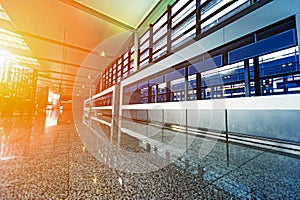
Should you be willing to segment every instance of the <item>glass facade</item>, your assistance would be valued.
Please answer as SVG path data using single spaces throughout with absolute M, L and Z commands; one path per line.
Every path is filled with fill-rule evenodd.
M 138 45 L 139 52 L 134 52 L 133 37 L 129 39 L 133 41 L 129 44 L 128 51 L 125 52 L 112 62 L 106 69 L 102 76 L 102 91 L 125 78 L 134 72 L 134 55 L 137 54 L 137 69 L 141 69 L 158 60 L 181 47 L 191 40 L 201 36 L 203 33 L 208 32 L 212 28 L 231 18 L 235 15 L 239 14 L 244 10 L 250 7 L 257 2 L 254 0 L 238 0 L 234 1 L 218 0 L 207 0 L 203 1 L 197 0 L 180 0 L 169 6 L 160 18 L 152 24 L 149 27 L 143 34 L 139 36 Z M 118 70 L 114 69 L 117 64 Z M 266 2 L 269 0 L 263 0 Z
M 251 96 L 260 96 L 282 94 L 300 93 L 299 53 L 297 45 L 292 47 L 287 48 L 252 58 L 246 59 L 242 61 L 231 64 L 227 64 L 217 67 L 214 62 L 208 62 L 205 60 L 198 63 L 189 64 L 202 66 L 201 63 L 209 63 L 213 69 L 201 72 L 192 72 L 187 76 L 188 72 L 188 68 L 184 67 L 171 72 L 159 73 L 160 77 L 163 73 L 163 83 L 151 84 L 151 91 L 152 97 L 148 99 L 148 83 L 156 82 L 150 79 L 143 83 L 144 87 L 139 86 L 142 84 L 134 84 L 126 87 L 137 87 L 140 91 L 140 101 L 136 101 L 132 104 L 140 103 L 161 102 L 184 101 L 204 99 L 229 98 Z M 257 65 L 258 74 L 255 74 L 255 65 Z M 247 70 L 245 67 L 245 63 L 250 66 Z M 197 91 L 202 94 L 197 98 Z M 248 88 L 249 94 L 245 94 Z M 254 60 L 258 60 L 257 64 Z M 247 75 L 249 79 L 247 82 Z
M 122 103 L 127 104 L 183 101 L 218 98 L 228 98 L 254 96 L 282 94 L 296 93 L 300 92 L 299 73 L 299 58 L 298 45 L 291 38 L 295 38 L 295 26 L 285 25 L 284 21 L 280 24 L 274 25 L 270 29 L 259 30 L 248 35 L 247 43 L 242 42 L 246 39 L 237 39 L 228 47 L 221 47 L 208 53 L 208 56 L 200 55 L 192 61 L 187 61 L 180 66 L 176 66 L 176 70 L 165 72 L 161 72 L 151 79 L 139 80 L 135 83 L 125 87 L 124 92 L 125 99 L 130 98 Z M 105 71 L 102 76 L 103 90 L 119 82 L 134 72 L 135 53 L 138 55 L 137 69 L 142 69 L 155 62 L 161 57 L 192 39 L 200 36 L 211 29 L 258 2 L 258 1 L 239 0 L 235 1 L 215 0 L 198 1 L 194 0 L 187 0 L 183 1 L 176 1 L 173 5 L 168 7 L 161 17 L 148 28 L 139 38 L 139 52 L 135 52 L 133 44 L 127 51 L 112 63 Z M 214 51 L 223 52 L 215 57 L 209 55 L 217 55 Z M 272 47 L 271 43 L 276 43 L 276 46 Z M 163 77 L 158 82 L 157 77 Z M 292 21 L 285 24 L 294 24 Z
M 0 66 L 0 113 L 3 115 L 9 114 L 7 115 L 13 114 L 10 112 L 16 112 L 21 114 L 25 113 L 29 113 L 35 110 L 34 105 L 37 86 L 37 75 L 38 77 L 37 71 L 33 69 L 28 67 L 22 66 L 16 64 L 2 63 Z

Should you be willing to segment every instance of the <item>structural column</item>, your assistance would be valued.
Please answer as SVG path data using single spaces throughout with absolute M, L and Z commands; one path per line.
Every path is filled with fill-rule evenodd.
M 120 83 L 116 83 L 118 84 L 115 84 L 115 91 L 113 92 L 112 103 L 112 117 L 111 134 L 110 140 L 112 143 L 113 137 L 113 135 L 117 135 L 119 141 L 120 133 L 119 129 L 120 117 L 120 107 L 121 105 L 119 99 L 120 101 Z
M 10 70 L 12 66 L 12 63 L 10 62 L 9 61 L 5 67 L 4 79 L 4 83 L 10 82 L 9 78 L 10 80 L 10 73 L 11 75 Z
M 118 117 L 120 113 L 119 114 L 120 109 L 119 109 L 121 105 L 120 104 L 120 83 L 116 83 L 118 84 L 115 84 L 115 91 L 113 92 L 112 109 L 112 116 L 114 117 Z
M 259 61 L 258 57 L 254 57 L 253 59 L 254 65 L 254 76 L 255 92 L 255 96 L 261 96 L 260 83 L 260 76 Z
M 171 7 L 172 6 L 168 5 L 167 10 L 168 15 L 167 24 L 167 52 L 171 52 L 172 49 L 171 40 L 172 19 Z
M 148 86 L 148 103 L 152 103 L 152 86 Z
M 248 59 L 244 61 L 244 72 L 245 88 L 245 95 L 246 97 L 250 97 L 251 95 L 250 79 L 250 72 L 249 59 Z
M 188 87 L 189 89 L 188 75 L 188 67 L 185 67 L 185 83 L 184 96 L 184 100 L 187 101 L 188 101 L 188 94 L 189 90 Z
M 158 85 L 155 85 L 155 103 L 159 102 L 158 101 L 158 93 L 159 89 Z
M 31 93 L 32 91 L 31 101 L 31 105 L 30 112 L 33 112 L 30 114 L 34 115 L 35 114 L 36 106 L 35 108 L 36 103 L 37 91 L 36 93 L 37 89 L 38 73 L 38 71 L 36 70 L 33 71 L 32 84 L 32 88 L 33 86 Z
M 103 75 L 101 71 L 100 73 L 99 80 L 100 78 L 99 85 L 100 83 L 99 88 L 101 92 L 103 89 Z
M 167 82 L 166 83 L 166 102 L 170 102 L 171 100 L 171 82 L 169 81 Z
M 138 32 L 135 32 L 134 35 L 134 71 L 137 71 L 138 70 L 139 60 L 139 41 Z
M 298 47 L 298 52 L 300 52 L 300 14 L 298 13 L 295 18 L 296 18 L 296 31 L 297 35 Z M 298 63 L 300 67 L 300 59 L 299 55 L 300 57 L 300 53 L 298 56 Z M 299 71 L 299 68 L 298 69 Z
M 154 25 L 150 24 L 149 37 L 149 63 L 152 63 L 153 61 L 153 26 Z
M 200 11 L 201 9 L 201 0 L 196 0 L 196 36 L 200 35 L 201 33 L 201 23 L 200 25 L 201 15 Z
M 201 100 L 202 98 L 202 93 L 201 95 L 202 90 L 201 85 L 201 73 L 197 73 L 196 76 L 196 94 L 197 100 Z

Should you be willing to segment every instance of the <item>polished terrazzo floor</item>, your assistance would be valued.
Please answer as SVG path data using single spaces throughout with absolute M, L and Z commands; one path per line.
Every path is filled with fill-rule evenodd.
M 118 132 L 111 132 L 112 128 L 97 122 L 89 125 L 79 124 L 75 125 L 70 121 L 55 120 L 55 115 L 46 117 L 2 117 L 0 121 L 0 199 L 300 199 L 300 159 L 296 156 L 281 155 L 267 149 L 257 149 L 224 142 L 200 137 L 187 136 L 171 130 L 165 130 L 147 125 L 130 122 L 123 122 L 122 129 Z M 115 147 L 110 149 L 110 145 Z

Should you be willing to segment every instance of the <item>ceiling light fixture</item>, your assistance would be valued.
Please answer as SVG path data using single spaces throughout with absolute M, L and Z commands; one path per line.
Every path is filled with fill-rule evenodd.
M 106 57 L 106 55 L 104 51 L 102 51 L 104 50 L 100 51 L 99 55 L 102 57 Z

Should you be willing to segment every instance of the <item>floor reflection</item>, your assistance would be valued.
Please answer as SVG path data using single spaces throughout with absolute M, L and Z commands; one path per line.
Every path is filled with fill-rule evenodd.
M 52 110 L 47 110 L 46 113 L 46 122 L 45 127 L 47 127 L 56 126 L 59 118 L 60 112 L 60 110 L 58 109 L 54 109 Z
M 134 121 L 117 119 L 112 120 L 106 117 L 99 117 L 90 121 L 85 121 L 87 127 L 91 128 L 92 132 L 88 137 L 87 141 L 83 140 L 87 146 L 91 148 L 90 152 L 101 162 L 122 172 L 131 173 L 145 173 L 154 174 L 160 177 L 165 175 L 160 172 L 172 167 L 174 171 L 168 172 L 170 176 L 175 176 L 174 181 L 186 181 L 187 176 L 195 180 L 188 188 L 185 184 L 185 189 L 196 192 L 195 194 L 203 193 L 207 189 L 218 190 L 209 197 L 223 197 L 244 198 L 248 199 L 255 198 L 298 198 L 300 194 L 297 188 L 300 186 L 300 174 L 297 165 L 300 166 L 299 155 L 290 157 L 286 155 L 281 155 L 276 153 L 271 146 L 268 148 L 257 148 L 252 146 L 240 145 L 232 143 L 228 143 L 224 140 L 213 139 L 202 134 L 197 136 L 188 134 L 177 128 L 168 127 L 168 128 L 146 123 L 138 123 Z M 90 142 L 91 138 L 95 141 L 94 135 L 100 138 L 99 141 L 94 144 Z M 169 184 L 169 181 L 161 180 L 156 184 Z M 134 153 L 134 159 L 129 155 L 124 153 L 123 151 Z M 278 166 L 277 159 L 284 161 Z M 147 166 L 141 165 L 136 160 L 147 164 Z M 269 161 L 268 165 L 262 167 L 265 161 Z M 277 171 L 281 171 L 283 175 L 279 177 Z M 102 140 L 100 136 L 105 136 L 106 140 Z M 184 174 L 184 177 L 178 177 L 178 174 Z M 102 149 L 104 143 L 107 149 Z M 241 174 L 237 177 L 233 174 Z M 261 185 L 260 189 L 255 185 Z M 154 160 L 153 155 L 157 157 Z M 146 157 L 144 153 L 148 153 Z
M 255 148 L 226 142 L 201 135 L 198 136 L 187 134 L 179 129 L 167 128 L 156 125 L 144 124 L 126 120 L 113 120 L 109 118 L 97 118 L 98 120 L 85 120 L 83 124 L 73 124 L 71 112 L 65 112 L 65 116 L 48 113 L 44 116 L 0 118 L 0 125 L 0 187 L 0 199 L 204 199 L 297 199 L 300 195 L 300 175 L 299 171 L 300 161 L 298 156 L 292 157 L 275 153 L 270 149 Z M 46 120 L 54 120 L 57 119 L 56 125 L 48 125 Z

